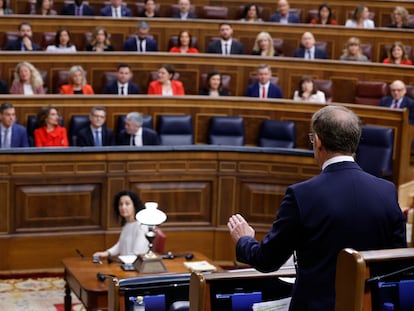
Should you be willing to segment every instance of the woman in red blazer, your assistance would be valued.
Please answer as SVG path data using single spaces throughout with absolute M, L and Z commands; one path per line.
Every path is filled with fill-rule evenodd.
M 82 67 L 80 66 L 72 66 L 69 71 L 68 81 L 69 83 L 61 86 L 60 91 L 61 94 L 94 94 L 94 91 L 91 85 L 87 84 L 86 77 L 86 73 Z
M 152 81 L 149 85 L 148 90 L 148 94 L 153 95 L 173 96 L 178 95 L 185 95 L 184 88 L 182 82 L 172 79 L 175 73 L 174 68 L 170 65 L 162 65 L 158 71 L 158 80 Z
M 69 145 L 68 142 L 67 133 L 65 128 L 59 125 L 59 114 L 57 109 L 53 106 L 42 107 L 37 116 L 37 120 L 39 127 L 34 132 L 35 147 L 66 147 Z
M 175 53 L 199 53 L 198 49 L 192 46 L 193 42 L 192 36 L 191 35 L 189 31 L 185 30 L 182 30 L 178 35 L 178 44 L 170 49 L 170 52 Z

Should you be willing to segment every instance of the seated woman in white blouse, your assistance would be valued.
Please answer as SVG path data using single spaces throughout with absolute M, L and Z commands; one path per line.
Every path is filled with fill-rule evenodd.
M 367 7 L 363 5 L 358 5 L 355 9 L 351 17 L 351 18 L 346 21 L 345 27 L 361 28 L 370 29 L 375 28 L 374 20 L 373 22 L 369 17 L 369 12 L 368 7 Z
M 295 91 L 294 94 L 293 100 L 298 101 L 303 101 L 319 103 L 324 103 L 326 102 L 326 98 L 324 92 L 317 90 L 314 80 L 311 77 L 305 76 L 300 80 L 298 87 L 298 90 Z
M 76 52 L 77 50 L 75 45 L 71 42 L 70 38 L 70 34 L 68 30 L 64 28 L 60 28 L 56 33 L 55 40 L 55 44 L 47 46 L 46 51 L 47 52 L 52 52 L 69 53 Z

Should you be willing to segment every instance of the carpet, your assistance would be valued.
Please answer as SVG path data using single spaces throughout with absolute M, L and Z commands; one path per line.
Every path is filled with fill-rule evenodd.
M 65 283 L 63 277 L 40 277 L 38 278 L 24 278 L 2 279 L 0 281 L 0 310 L 15 311 L 64 311 L 64 287 Z M 84 311 L 85 309 L 77 297 L 72 292 L 72 311 Z

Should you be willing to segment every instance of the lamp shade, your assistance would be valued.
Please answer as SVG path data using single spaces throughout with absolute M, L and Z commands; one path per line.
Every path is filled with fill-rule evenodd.
M 145 204 L 145 208 L 140 211 L 136 214 L 136 219 L 141 223 L 147 225 L 154 225 L 152 226 L 158 225 L 162 223 L 167 219 L 167 215 L 163 212 L 158 209 L 158 203 L 154 202 L 146 202 Z

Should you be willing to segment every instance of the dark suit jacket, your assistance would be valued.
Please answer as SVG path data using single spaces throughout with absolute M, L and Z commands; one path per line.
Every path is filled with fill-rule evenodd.
M 216 40 L 211 42 L 210 42 L 207 47 L 206 53 L 211 53 L 222 54 L 221 40 Z M 242 44 L 238 41 L 234 39 L 232 39 L 231 49 L 230 50 L 230 54 L 244 54 L 244 48 Z
M 327 53 L 323 50 L 315 48 L 314 58 L 317 59 L 328 59 L 328 57 Z M 294 51 L 294 53 L 293 57 L 302 58 L 304 58 L 306 49 L 304 47 L 300 47 Z
M 0 80 L 0 94 L 10 94 L 7 84 L 7 82 L 3 80 Z
M 157 133 L 153 130 L 145 127 L 143 127 L 142 135 L 143 145 L 159 145 L 160 143 L 159 137 Z M 131 137 L 125 130 L 122 130 L 119 135 L 118 138 L 117 145 L 130 145 Z
M 132 36 L 134 37 L 131 37 L 124 42 L 123 50 L 126 51 L 138 51 L 137 45 L 137 41 L 136 36 Z M 146 38 L 146 52 L 157 52 L 158 50 L 158 44 L 156 40 L 148 38 Z
M 409 122 L 410 124 L 414 124 L 414 100 L 407 96 L 404 96 L 400 106 L 401 109 L 406 108 L 409 110 Z M 387 97 L 383 97 L 380 102 L 380 106 L 385 107 L 391 107 L 393 103 L 393 97 L 391 96 L 385 96 Z
M 270 83 L 269 86 L 267 98 L 283 98 L 283 95 L 281 90 L 280 87 L 274 84 Z M 245 94 L 245 96 L 252 97 L 260 97 L 259 95 L 260 87 L 258 82 L 251 84 L 247 87 Z
M 291 303 L 291 310 L 323 311 L 333 311 L 335 303 L 335 277 L 337 256 L 341 249 L 349 247 L 359 250 L 367 250 L 406 247 L 405 219 L 398 204 L 396 188 L 391 182 L 373 176 L 364 172 L 355 162 L 341 162 L 332 164 L 325 168 L 320 175 L 303 182 L 288 187 L 270 232 L 264 237 L 261 243 L 252 238 L 245 236 L 238 241 L 236 251 L 238 260 L 249 263 L 261 271 L 273 271 L 278 269 L 295 250 L 297 255 L 298 270 Z
M 21 47 L 22 43 L 21 37 L 17 39 L 12 41 L 8 41 L 5 48 L 3 49 L 6 50 L 21 51 Z M 32 45 L 33 51 L 41 51 L 41 49 L 39 45 L 32 41 Z
M 288 17 L 288 23 L 300 23 L 300 19 L 298 15 L 296 14 L 289 14 Z M 270 20 L 272 22 L 280 22 L 281 18 L 281 14 L 279 12 L 275 12 L 277 13 L 271 15 Z
M 76 144 L 78 146 L 84 147 L 85 146 L 95 146 L 94 139 L 94 135 L 91 130 L 90 126 L 89 125 L 79 130 L 79 131 L 77 135 Z M 115 145 L 115 137 L 113 131 L 105 126 L 103 126 L 102 129 L 102 145 L 105 146 L 111 146 Z
M 197 17 L 196 15 L 192 13 L 188 13 L 187 18 L 188 19 L 196 19 Z M 181 19 L 181 16 L 179 12 L 174 14 L 173 13 L 172 18 L 177 18 Z
M 100 15 L 103 16 L 112 16 L 112 8 L 109 4 L 108 6 L 106 6 L 100 10 Z M 125 6 L 123 5 L 121 5 L 121 15 L 122 17 L 126 16 L 127 17 L 131 17 L 132 15 L 131 10 Z
M 209 96 L 210 95 L 210 91 L 207 89 L 202 89 L 200 90 L 199 91 L 199 95 Z M 229 96 L 229 92 L 225 90 L 220 90 L 219 92 L 219 96 Z
M 68 3 L 70 4 L 65 4 L 61 12 L 61 15 L 75 15 L 75 4 L 73 3 Z M 95 16 L 95 12 L 93 8 L 90 6 L 84 3 L 83 2 L 82 13 L 80 13 L 84 16 Z
M 118 86 L 118 82 L 117 81 L 113 81 L 105 86 L 103 94 L 119 94 Z M 140 94 L 141 92 L 138 86 L 135 84 L 131 82 L 128 82 L 128 95 L 131 94 Z
M 23 147 L 29 147 L 28 137 L 26 128 L 23 126 L 16 123 L 12 125 L 11 140 L 11 146 L 12 148 Z M 1 134 L 0 137 L 0 146 L 2 145 L 1 138 Z

